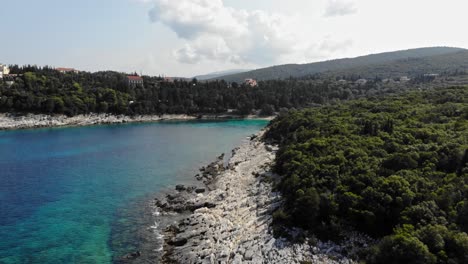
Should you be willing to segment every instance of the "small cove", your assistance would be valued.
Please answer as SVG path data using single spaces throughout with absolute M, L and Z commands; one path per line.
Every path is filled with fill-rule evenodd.
M 113 263 L 122 255 L 139 249 L 138 247 L 153 241 L 149 224 L 155 219 L 151 207 L 151 200 L 158 192 L 180 183 L 191 184 L 199 167 L 205 165 L 222 153 L 228 153 L 248 136 L 266 126 L 267 120 L 231 120 L 226 121 L 207 121 L 167 122 L 64 128 L 54 128 L 0 132 L 0 208 L 2 215 L 0 222 L 0 263 Z M 158 254 L 156 246 L 154 254 Z

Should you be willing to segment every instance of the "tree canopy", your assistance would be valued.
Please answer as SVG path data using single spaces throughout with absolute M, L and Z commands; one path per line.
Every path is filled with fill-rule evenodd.
M 0 112 L 11 112 L 36 113 L 75 115 L 92 113 L 106 113 L 131 115 L 154 114 L 212 114 L 230 112 L 245 115 L 255 111 L 267 115 L 278 112 L 283 108 L 301 108 L 321 104 L 334 104 L 342 101 L 360 97 L 395 93 L 422 84 L 427 87 L 432 80 L 425 78 L 415 78 L 410 84 L 398 83 L 385 83 L 380 79 L 373 79 L 362 85 L 354 83 L 360 77 L 356 75 L 338 77 L 312 77 L 303 79 L 272 80 L 259 82 L 258 86 L 252 87 L 248 85 L 221 81 L 200 82 L 195 79 L 169 81 L 160 77 L 143 76 L 143 85 L 132 85 L 128 83 L 126 74 L 109 71 L 92 73 L 86 72 L 76 72 L 61 73 L 50 67 L 23 66 L 11 66 L 11 73 L 19 76 L 6 78 L 15 84 L 0 81 Z M 346 82 L 340 82 L 343 77 Z
M 271 123 L 266 138 L 278 142 L 280 146 L 274 170 L 282 176 L 278 187 L 285 197 L 285 207 L 275 214 L 275 222 L 291 224 L 307 229 L 324 239 L 337 239 L 342 230 L 353 229 L 381 239 L 380 243 L 367 254 L 368 263 L 468 263 L 468 155 L 468 86 L 413 92 L 400 95 L 353 100 L 342 104 L 292 111 L 279 117 Z

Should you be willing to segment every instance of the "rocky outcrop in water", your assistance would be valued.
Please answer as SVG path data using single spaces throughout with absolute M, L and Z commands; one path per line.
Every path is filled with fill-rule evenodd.
M 224 153 L 219 156 L 216 160 L 205 167 L 200 168 L 200 173 L 195 176 L 197 180 L 201 181 L 206 185 L 210 185 L 216 177 L 226 169 L 224 166 L 224 159 L 225 155 Z M 206 192 L 201 190 L 203 188 L 199 188 L 196 192 L 199 193 Z

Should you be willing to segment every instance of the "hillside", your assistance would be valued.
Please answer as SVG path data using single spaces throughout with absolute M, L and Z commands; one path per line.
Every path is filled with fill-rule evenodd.
M 215 72 L 209 73 L 201 75 L 194 76 L 193 78 L 194 78 L 198 80 L 206 80 L 213 79 L 228 75 L 237 74 L 249 71 L 251 70 L 243 69 L 232 69 L 234 70 L 230 70 Z
M 372 78 L 376 77 L 385 78 L 391 78 L 405 76 L 412 76 L 421 75 L 429 73 L 439 73 L 437 74 L 452 72 L 460 72 L 468 70 L 468 51 L 460 51 L 452 53 L 421 58 L 408 58 L 384 64 L 374 64 L 346 69 L 333 71 L 324 73 L 325 75 L 344 76 L 358 75 L 364 78 Z
M 274 213 L 277 235 L 285 234 L 283 227 L 289 225 L 301 227 L 322 239 L 340 240 L 348 232 L 355 230 L 375 238 L 377 244 L 368 249 L 363 248 L 356 258 L 367 259 L 367 263 L 468 263 L 468 137 L 468 87 L 456 87 L 412 92 L 401 95 L 353 100 L 346 103 L 297 111 L 292 111 L 279 117 L 270 124 L 267 139 L 278 142 L 280 147 L 276 159 L 275 170 L 282 177 L 277 187 L 285 199 L 284 207 Z
M 418 69 L 418 73 L 437 72 L 449 69 L 459 69 L 463 67 L 468 68 L 468 51 L 464 49 L 444 47 L 432 47 L 382 53 L 352 58 L 339 59 L 321 62 L 305 64 L 291 64 L 275 66 L 237 74 L 223 76 L 218 78 L 231 82 L 235 81 L 238 82 L 248 78 L 253 78 L 259 80 L 284 79 L 291 77 L 303 77 L 320 73 L 337 74 L 355 74 L 365 76 L 374 77 L 379 74 L 382 77 L 399 77 L 403 75 L 412 75 L 414 67 Z

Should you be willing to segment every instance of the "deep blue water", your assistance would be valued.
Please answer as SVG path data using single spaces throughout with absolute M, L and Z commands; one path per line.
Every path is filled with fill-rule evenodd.
M 66 128 L 59 128 L 0 132 L 0 263 L 112 263 L 121 255 L 136 249 L 141 237 L 138 230 L 145 230 L 149 220 L 148 211 L 143 205 L 148 204 L 157 192 L 179 183 L 192 183 L 198 168 L 223 153 L 227 153 L 247 137 L 263 128 L 268 122 L 259 120 L 234 120 L 230 121 L 169 122 Z

